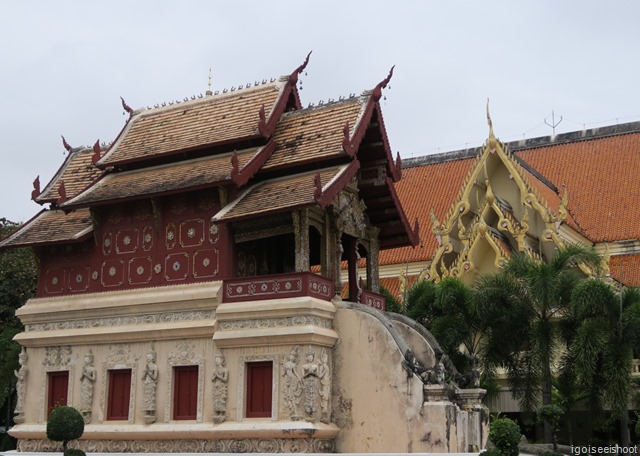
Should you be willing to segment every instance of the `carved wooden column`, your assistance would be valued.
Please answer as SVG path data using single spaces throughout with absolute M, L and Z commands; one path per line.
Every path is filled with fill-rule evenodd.
M 348 272 L 349 300 L 353 302 L 358 302 L 358 296 L 359 294 L 357 270 L 358 264 L 358 256 L 357 249 L 358 243 L 356 238 L 350 236 L 345 239 L 347 240 L 345 249 L 347 249 L 348 267 Z
M 309 247 L 309 214 L 307 208 L 300 211 L 295 211 L 292 213 L 295 241 L 295 268 L 296 272 L 307 272 L 310 270 Z
M 369 230 L 369 243 L 366 275 L 367 273 L 367 283 L 370 291 L 377 293 L 379 293 L 379 228 L 371 227 Z

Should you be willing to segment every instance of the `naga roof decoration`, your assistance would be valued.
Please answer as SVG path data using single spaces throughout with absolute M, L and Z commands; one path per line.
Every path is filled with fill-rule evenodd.
M 401 178 L 401 162 L 398 154 L 394 161 L 378 103 L 382 88 L 386 87 L 393 71 L 371 91 L 366 91 L 359 97 L 350 98 L 286 113 L 282 117 L 275 130 L 274 137 L 276 148 L 273 155 L 261 170 L 269 171 L 303 164 L 355 156 L 362 162 L 382 159 L 386 161 L 388 175 L 396 182 Z M 359 148 L 366 135 L 371 135 L 367 140 L 367 148 Z

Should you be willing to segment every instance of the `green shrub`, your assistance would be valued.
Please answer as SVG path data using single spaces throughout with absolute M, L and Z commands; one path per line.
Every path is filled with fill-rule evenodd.
M 557 439 L 557 435 L 559 430 L 560 424 L 561 419 L 564 414 L 564 410 L 559 406 L 554 404 L 550 404 L 541 407 L 538 412 L 541 419 L 549 423 L 552 429 L 553 435 L 553 453 L 557 452 L 558 448 Z
M 496 448 L 489 448 L 480 454 L 482 454 L 482 456 L 502 456 L 502 453 Z
M 492 421 L 490 425 L 489 438 L 499 452 L 503 456 L 518 456 L 519 453 L 518 444 L 521 437 L 521 433 L 518 424 L 513 420 L 506 418 L 499 418 Z
M 82 416 L 79 411 L 72 407 L 66 406 L 58 406 L 52 410 L 47 422 L 46 433 L 48 439 L 55 441 L 63 441 L 63 451 L 67 452 L 67 442 L 80 438 L 84 431 L 84 421 Z
M 64 452 L 63 456 L 86 456 L 86 454 L 83 450 L 77 449 L 68 449 Z
M 379 294 L 385 297 L 386 305 L 386 311 L 388 312 L 401 313 L 402 309 L 401 305 L 398 301 L 384 286 L 380 285 L 379 290 Z

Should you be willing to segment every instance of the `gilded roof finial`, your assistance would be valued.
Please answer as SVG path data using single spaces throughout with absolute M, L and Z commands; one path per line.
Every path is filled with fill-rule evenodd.
M 214 95 L 213 94 L 212 90 L 211 92 L 212 80 L 212 72 L 211 68 L 209 68 L 208 81 L 208 89 L 205 94 L 208 96 Z
M 490 138 L 494 138 L 495 136 L 494 134 L 492 121 L 490 116 L 489 105 L 489 98 L 487 98 L 486 110 L 487 120 L 489 127 L 489 136 Z

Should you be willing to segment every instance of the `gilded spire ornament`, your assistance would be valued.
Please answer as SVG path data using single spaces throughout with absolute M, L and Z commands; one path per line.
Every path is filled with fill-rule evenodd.
M 486 109 L 487 120 L 489 128 L 489 138 L 495 138 L 492 121 L 490 114 L 489 105 L 489 98 L 487 98 Z

